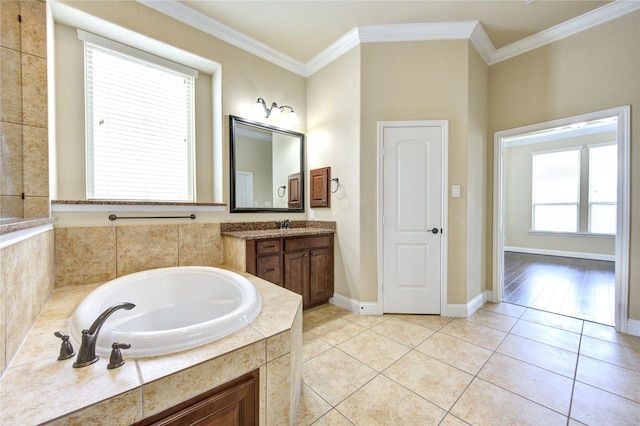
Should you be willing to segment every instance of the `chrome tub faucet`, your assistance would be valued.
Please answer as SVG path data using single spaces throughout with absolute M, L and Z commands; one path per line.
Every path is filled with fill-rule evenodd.
M 103 312 L 94 322 L 88 330 L 84 329 L 82 332 L 81 344 L 77 358 L 73 365 L 74 368 L 84 367 L 92 364 L 99 359 L 95 352 L 95 348 L 98 335 L 100 329 L 109 316 L 119 309 L 129 310 L 135 307 L 134 303 L 123 302 L 112 306 Z

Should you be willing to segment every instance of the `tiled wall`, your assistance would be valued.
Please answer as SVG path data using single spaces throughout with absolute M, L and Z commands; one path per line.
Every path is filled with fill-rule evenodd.
M 49 217 L 48 155 L 47 63 L 46 28 L 46 3 L 42 1 L 0 0 L 0 218 L 16 218 Z M 54 287 L 54 234 L 52 230 L 0 250 L 0 372 L 4 370 L 39 314 Z
M 54 231 L 48 231 L 0 250 L 0 373 L 4 370 L 15 354 L 21 343 L 40 313 L 54 288 L 54 261 L 53 257 L 54 249 Z
M 47 62 L 46 23 L 46 3 L 42 1 L 33 1 L 1 0 L 0 5 L 0 88 L 0 218 L 11 217 L 49 217 L 48 154 Z
M 219 222 L 206 224 L 144 225 L 97 227 L 55 228 L 56 287 L 107 281 L 134 272 L 162 267 L 198 265 L 203 266 L 215 266 L 223 263 L 223 248 Z

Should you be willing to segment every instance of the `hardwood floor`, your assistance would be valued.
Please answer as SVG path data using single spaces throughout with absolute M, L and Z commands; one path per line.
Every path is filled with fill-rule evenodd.
M 524 306 L 613 326 L 614 312 L 614 291 L 615 279 L 614 262 L 529 254 L 510 252 L 505 252 L 505 275 L 503 301 Z

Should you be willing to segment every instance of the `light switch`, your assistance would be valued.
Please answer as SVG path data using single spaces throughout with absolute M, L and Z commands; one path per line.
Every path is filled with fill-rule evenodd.
M 452 197 L 460 197 L 460 185 L 452 185 Z

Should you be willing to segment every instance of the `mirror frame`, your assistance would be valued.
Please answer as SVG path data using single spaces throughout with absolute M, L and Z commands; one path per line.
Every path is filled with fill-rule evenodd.
M 229 120 L 230 160 L 230 213 L 237 213 L 279 212 L 304 213 L 305 209 L 305 183 L 304 179 L 305 173 L 305 135 L 301 133 L 251 120 L 245 119 L 237 116 L 229 115 Z M 236 207 L 236 177 L 236 126 L 239 124 L 254 127 L 260 129 L 296 137 L 300 139 L 300 197 L 301 203 L 300 207 L 290 208 L 279 208 L 259 207 L 255 208 L 245 207 Z

